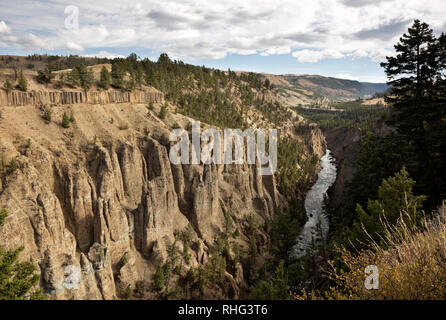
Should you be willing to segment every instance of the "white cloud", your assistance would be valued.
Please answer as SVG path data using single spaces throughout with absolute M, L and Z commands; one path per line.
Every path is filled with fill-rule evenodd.
M 12 31 L 11 30 L 10 28 L 4 21 L 0 21 L 0 35 L 1 33 L 8 34 Z
M 70 41 L 66 43 L 66 49 L 70 51 L 84 51 L 84 50 L 83 46 L 80 45 Z
M 373 52 L 372 53 L 370 56 L 373 61 L 377 62 L 381 62 L 385 60 L 386 58 L 386 56 L 393 56 L 395 53 L 393 49 L 379 48 Z
M 21 34 L 16 36 L 14 35 L 8 35 L 0 37 L 0 46 L 10 48 L 18 48 L 22 49 L 35 51 L 46 50 L 52 50 L 53 48 L 50 41 L 45 38 L 39 37 L 31 33 L 26 34 Z
M 370 54 L 366 51 L 361 49 L 359 49 L 349 54 L 348 55 L 354 58 L 362 58 L 370 56 L 368 55 Z
M 339 59 L 344 57 L 344 54 L 340 52 L 333 49 L 329 49 L 321 50 L 322 51 L 303 49 L 305 50 L 296 51 L 292 53 L 292 56 L 298 59 L 299 62 L 306 63 L 306 62 L 315 63 L 321 60 L 326 59 Z
M 85 54 L 81 56 L 88 57 L 106 58 L 110 59 L 119 58 L 125 58 L 125 56 L 117 54 L 112 53 L 105 51 L 102 50 L 97 53 L 89 54 Z
M 39 50 L 50 48 L 79 52 L 81 47 L 85 50 L 106 50 L 110 48 L 123 48 L 130 51 L 135 47 L 167 52 L 182 59 L 197 59 L 201 58 L 218 59 L 226 56 L 230 53 L 272 55 L 293 53 L 294 57 L 304 62 L 316 62 L 325 59 L 337 59 L 347 55 L 355 58 L 370 57 L 378 62 L 390 50 L 401 33 L 413 19 L 420 18 L 433 26 L 445 26 L 446 8 L 443 0 L 420 1 L 416 0 L 334 0 L 297 1 L 293 0 L 267 1 L 263 0 L 228 0 L 210 5 L 207 0 L 171 1 L 148 0 L 135 3 L 127 0 L 105 1 L 78 0 L 75 5 L 79 7 L 79 30 L 67 30 L 64 26 L 64 7 L 72 4 L 73 0 L 62 0 L 50 2 L 23 0 L 19 2 L 0 2 L 0 11 L 4 20 L 0 22 L 0 44 L 10 48 L 25 48 L 29 50 Z
M 340 73 L 335 76 L 337 78 L 351 80 L 359 80 L 359 77 L 351 75 L 352 74 L 346 73 Z
M 292 50 L 288 47 L 284 47 L 280 48 L 270 48 L 260 53 L 260 55 L 265 56 L 274 55 L 289 54 L 291 51 Z

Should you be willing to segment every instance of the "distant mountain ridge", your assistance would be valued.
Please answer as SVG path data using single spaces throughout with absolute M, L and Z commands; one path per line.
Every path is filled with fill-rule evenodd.
M 371 97 L 374 93 L 386 90 L 389 87 L 384 83 L 379 83 L 361 82 L 354 80 L 342 79 L 331 77 L 327 77 L 316 75 L 282 75 L 286 80 L 298 86 L 311 90 L 334 100 L 339 99 L 346 99 L 358 97 L 365 98 Z
M 331 103 L 336 102 L 341 102 L 354 100 L 360 98 L 364 99 L 372 97 L 375 93 L 384 91 L 388 89 L 388 85 L 384 83 L 361 82 L 354 80 L 341 79 L 332 77 L 326 77 L 318 75 L 296 75 L 292 74 L 278 75 L 262 74 L 267 78 L 275 85 L 285 103 L 292 106 L 300 105 L 305 106 L 327 106 Z

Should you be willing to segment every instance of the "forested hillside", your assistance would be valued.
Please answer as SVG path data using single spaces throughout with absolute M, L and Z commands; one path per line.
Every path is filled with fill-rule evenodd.
M 363 130 L 362 146 L 355 164 L 355 171 L 344 192 L 344 204 L 330 210 L 330 258 L 324 268 L 330 270 L 330 279 L 323 285 L 305 288 L 310 290 L 323 288 L 322 292 L 308 290 L 296 298 L 375 299 L 444 299 L 444 271 L 446 266 L 441 256 L 445 249 L 444 234 L 444 201 L 446 197 L 446 178 L 444 169 L 446 165 L 446 85 L 444 73 L 446 67 L 445 34 L 435 37 L 428 25 L 416 20 L 395 46 L 397 56 L 389 57 L 382 65 L 389 79 L 388 83 L 392 88 L 385 99 L 391 108 L 386 117 L 387 123 L 397 129 L 383 134 L 376 134 L 368 121 L 358 127 Z M 378 290 L 368 290 L 364 289 L 362 273 L 367 265 L 378 265 L 381 282 Z

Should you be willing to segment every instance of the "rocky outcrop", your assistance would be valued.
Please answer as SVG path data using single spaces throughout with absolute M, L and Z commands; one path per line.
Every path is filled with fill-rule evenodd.
M 240 243 L 242 251 L 247 251 L 248 239 L 243 233 L 247 215 L 254 214 L 259 224 L 273 215 L 275 208 L 287 204 L 277 191 L 274 176 L 260 176 L 255 165 L 173 165 L 169 160 L 169 128 L 153 114 L 148 116 L 146 105 L 131 104 L 87 106 L 74 104 L 70 106 L 52 106 L 53 122 L 46 124 L 42 119 L 41 111 L 35 107 L 3 107 L 0 122 L 0 151 L 8 157 L 16 160 L 18 167 L 14 172 L 0 172 L 0 208 L 6 208 L 9 213 L 0 238 L 0 245 L 9 248 L 24 245 L 25 249 L 21 255 L 22 259 L 33 261 L 41 270 L 41 287 L 54 299 L 111 299 L 124 296 L 128 287 L 135 288 L 137 283 L 142 283 L 149 296 L 153 286 L 152 280 L 156 267 L 167 260 L 169 245 L 173 243 L 175 232 L 185 230 L 189 224 L 193 227 L 196 246 L 191 247 L 191 260 L 184 264 L 184 273 L 189 267 L 201 265 L 209 259 L 210 249 L 218 235 L 222 233 L 226 214 L 241 232 Z M 239 262 L 234 268 L 237 272 L 231 276 L 233 298 L 237 298 L 244 284 L 243 267 Z M 311 152 L 320 152 L 323 147 L 323 136 L 316 129 L 309 144 Z M 56 123 L 64 112 L 70 112 L 76 120 L 68 130 Z M 165 121 L 182 123 L 189 120 L 181 115 L 169 115 Z M 117 126 L 122 123 L 129 123 L 128 129 Z M 25 147 L 20 141 L 31 140 Z M 178 243 L 180 253 L 183 244 Z
M 155 89 L 151 88 L 146 88 L 144 89 L 139 89 L 128 92 L 120 91 L 111 89 L 103 91 L 83 91 L 79 90 L 67 91 L 30 91 L 24 92 L 15 90 L 8 92 L 4 90 L 0 90 L 0 105 L 7 106 L 41 105 L 60 104 L 77 104 L 81 103 L 96 104 L 125 103 L 156 103 L 161 102 L 163 98 L 163 94 Z

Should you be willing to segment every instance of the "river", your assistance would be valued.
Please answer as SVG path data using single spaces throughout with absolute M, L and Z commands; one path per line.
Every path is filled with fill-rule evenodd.
M 308 248 L 310 248 L 314 245 L 319 245 L 326 242 L 329 228 L 329 221 L 324 208 L 324 198 L 328 196 L 327 191 L 331 185 L 335 182 L 337 169 L 335 163 L 335 158 L 331 156 L 331 152 L 328 148 L 325 154 L 321 159 L 321 169 L 318 175 L 317 181 L 315 183 L 306 195 L 304 206 L 308 219 L 298 236 L 296 245 L 292 248 L 291 255 L 295 257 L 300 257 L 304 256 Z

